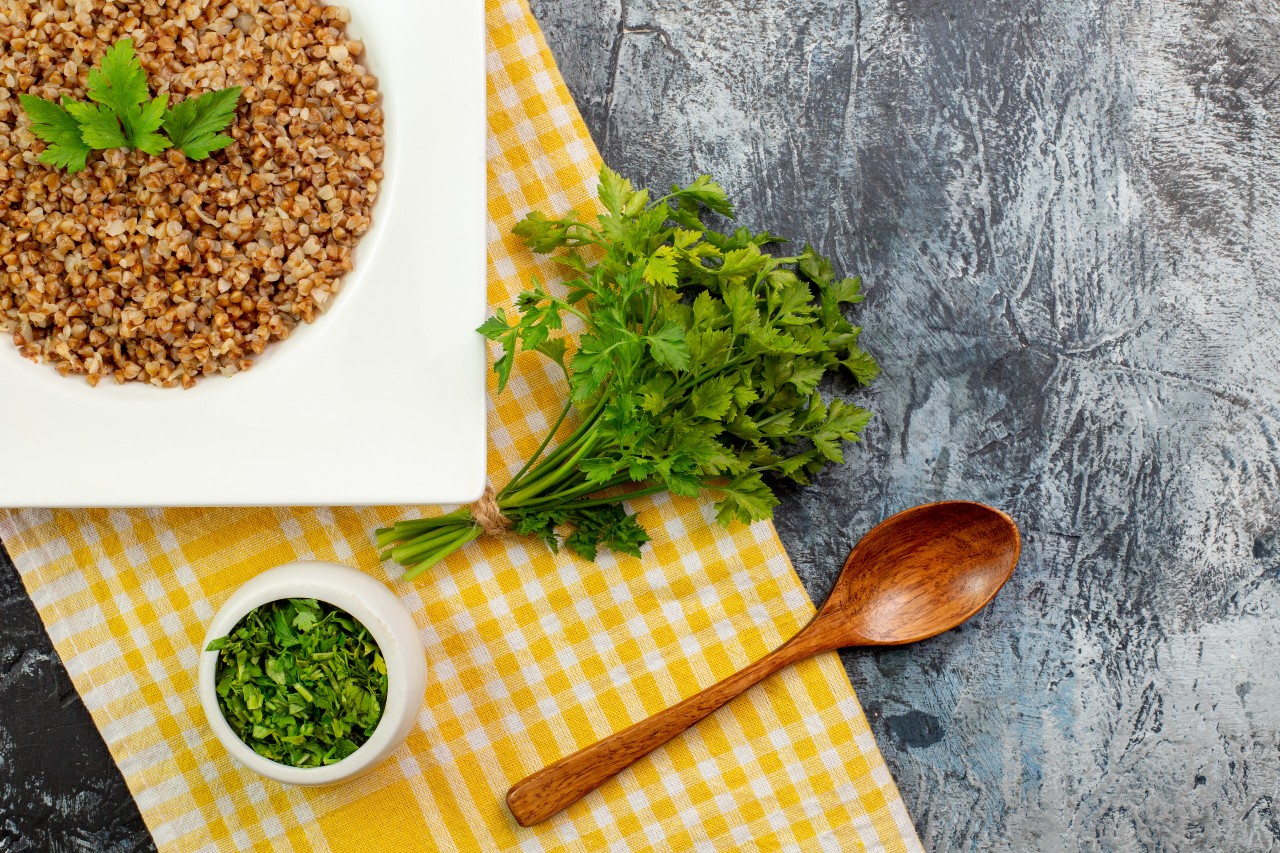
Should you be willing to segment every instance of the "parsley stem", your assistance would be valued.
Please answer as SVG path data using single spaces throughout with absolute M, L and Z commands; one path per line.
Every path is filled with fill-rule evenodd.
M 547 493 L 549 488 L 563 481 L 563 476 L 567 473 L 566 466 L 573 464 L 575 460 L 581 460 L 579 454 L 586 445 L 585 438 L 570 446 L 570 454 L 548 465 L 542 467 L 540 471 L 535 471 L 536 475 L 530 483 L 524 485 L 517 494 L 525 496 Z
M 383 530 L 404 529 L 413 529 L 419 527 L 430 527 L 462 520 L 466 520 L 469 516 L 469 510 L 465 507 L 461 507 L 448 513 L 421 519 L 415 519 L 396 522 L 390 528 L 382 528 L 379 532 Z
M 571 398 L 566 403 L 558 418 L 537 449 L 518 472 L 509 482 L 499 494 L 499 499 L 529 471 L 542 455 L 563 423 L 573 405 Z
M 557 466 L 576 450 L 578 442 L 591 430 L 602 413 L 608 398 L 605 394 L 601 394 L 600 399 L 576 430 L 545 459 L 531 471 L 523 471 L 515 478 L 499 493 L 498 498 L 501 503 L 505 496 L 522 487 L 522 477 L 529 476 L 536 480 L 544 476 L 546 472 Z
M 536 496 L 550 487 L 562 483 L 566 478 L 579 473 L 576 465 L 595 448 L 599 436 L 594 429 L 582 440 L 580 448 L 555 470 L 522 489 L 510 497 L 503 505 L 518 507 L 525 501 L 532 497 Z
M 409 520 L 397 522 L 390 527 L 378 529 L 376 533 L 376 541 L 377 547 L 382 548 L 393 543 L 406 540 L 431 530 L 454 525 L 461 521 L 469 520 L 469 511 L 465 507 L 442 516 L 436 516 L 424 519 Z
M 580 497 L 613 488 L 630 482 L 629 477 L 617 477 L 604 483 L 586 482 L 528 500 L 518 508 L 523 509 L 536 509 L 545 503 L 557 503 L 566 499 Z
M 459 527 L 452 527 L 431 532 L 408 540 L 390 551 L 391 558 L 401 563 L 411 562 L 416 558 L 428 553 L 438 546 L 457 536 Z
M 452 539 L 441 545 L 439 550 L 424 560 L 408 568 L 403 577 L 404 581 L 410 581 L 454 552 L 480 537 L 484 531 L 477 524 L 461 531 Z
M 588 315 L 571 304 L 563 300 L 555 299 L 553 296 L 552 301 L 561 309 L 569 312 L 579 317 L 588 328 L 599 331 L 597 323 Z
M 557 505 L 558 509 L 570 510 L 587 508 L 618 503 L 636 498 L 668 491 L 668 487 L 664 484 L 657 484 L 610 497 L 595 498 L 581 501 L 573 501 Z M 597 488 L 592 491 L 598 491 L 601 489 Z
M 606 242 L 604 237 L 600 231 L 589 224 L 576 220 L 569 221 L 569 227 L 579 227 L 591 233 L 596 238 L 595 242 L 600 243 Z

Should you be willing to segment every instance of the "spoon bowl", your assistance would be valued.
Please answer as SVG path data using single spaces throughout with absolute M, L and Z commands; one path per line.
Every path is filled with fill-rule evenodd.
M 993 508 L 973 502 L 952 501 L 923 505 L 899 513 L 880 523 L 853 548 L 827 601 L 807 626 L 779 649 L 707 689 L 555 763 L 517 783 L 508 791 L 507 803 L 518 823 L 528 827 L 562 810 L 641 757 L 656 749 L 752 686 L 791 663 L 817 653 L 848 646 L 882 646 L 906 644 L 932 637 L 959 625 L 988 603 L 1011 576 L 1020 554 L 1020 535 L 1012 518 Z
M 1015 522 L 1003 512 L 979 503 L 952 501 L 916 506 L 888 518 L 863 537 L 849 555 L 829 597 L 810 627 L 829 631 L 832 648 L 907 644 L 933 637 L 961 624 L 990 602 L 1012 574 L 1020 553 L 1020 536 Z

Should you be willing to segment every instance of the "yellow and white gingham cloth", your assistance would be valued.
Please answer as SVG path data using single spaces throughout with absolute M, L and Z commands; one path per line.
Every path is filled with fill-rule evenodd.
M 643 525 L 655 535 L 642 560 L 604 554 L 594 565 L 533 542 L 504 541 L 475 544 L 406 586 L 378 559 L 370 537 L 375 528 L 420 512 L 405 508 L 23 511 L 0 512 L 0 532 L 77 688 L 117 761 L 160 850 L 525 851 L 920 850 L 919 842 L 836 654 L 822 655 L 773 677 L 559 815 L 531 829 L 518 827 L 504 805 L 506 789 L 529 773 L 717 681 L 779 645 L 811 617 L 813 609 L 769 523 L 727 532 L 716 525 L 710 503 L 656 498 L 636 502 Z M 289 788 L 262 779 L 235 766 L 207 727 L 196 695 L 197 658 L 208 621 L 232 590 L 256 573 L 281 562 L 312 558 L 346 562 L 387 581 L 416 616 L 429 662 L 426 702 L 407 744 L 380 768 L 351 783 L 322 789 Z M 530 208 L 591 210 L 599 158 L 525 3 L 489 0 L 488 28 L 490 300 L 505 305 L 539 267 L 509 231 Z M 564 393 L 536 360 L 521 360 L 506 394 L 492 398 L 490 471 L 500 485 L 534 449 Z

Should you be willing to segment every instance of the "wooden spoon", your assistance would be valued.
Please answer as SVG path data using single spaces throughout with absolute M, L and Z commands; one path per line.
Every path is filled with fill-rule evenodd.
M 512 786 L 507 797 L 509 808 L 521 826 L 531 826 L 559 812 L 607 780 L 770 675 L 792 663 L 815 654 L 844 647 L 902 645 L 932 637 L 961 624 L 987 604 L 1011 576 L 1020 554 L 1020 537 L 1015 522 L 1004 513 L 979 503 L 952 501 L 919 506 L 894 515 L 871 530 L 851 551 L 827 601 L 808 625 L 776 651 L 706 690 L 549 766 Z

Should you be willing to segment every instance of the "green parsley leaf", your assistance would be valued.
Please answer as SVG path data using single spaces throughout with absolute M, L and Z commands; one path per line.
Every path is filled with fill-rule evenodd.
M 658 363 L 678 371 L 684 370 L 688 365 L 691 353 L 685 338 L 686 334 L 684 328 L 676 321 L 668 321 L 662 328 L 647 338 L 652 355 Z
M 498 376 L 498 386 L 499 394 L 504 389 L 509 378 L 517 350 L 518 328 L 508 324 L 506 313 L 502 308 L 498 308 L 494 316 L 485 321 L 478 329 L 479 333 L 491 340 L 503 343 L 503 355 L 494 362 L 493 370 Z
M 313 628 L 318 620 L 316 614 L 313 610 L 300 608 L 298 613 L 290 623 L 301 632 L 305 633 Z
M 878 377 L 881 371 L 879 364 L 868 354 L 862 350 L 855 347 L 850 350 L 849 356 L 840 362 L 861 385 L 868 385 Z
M 648 259 L 644 271 L 643 278 L 646 283 L 661 285 L 667 287 L 675 287 L 678 281 L 677 276 L 676 253 L 672 247 L 663 246 Z
M 548 253 L 563 246 L 568 242 L 572 225 L 565 221 L 552 221 L 539 211 L 534 211 L 529 214 L 514 227 L 513 232 L 538 252 Z M 568 218 L 573 218 L 571 212 Z
M 854 304 L 862 301 L 864 297 L 861 293 L 861 277 L 845 278 L 831 285 L 831 294 L 840 304 Z
M 720 488 L 723 496 L 716 505 L 718 519 L 723 525 L 735 520 L 745 524 L 767 519 L 772 517 L 772 509 L 780 503 L 757 472 L 743 476 Z
M 31 120 L 33 134 L 48 144 L 39 157 L 40 162 L 75 173 L 86 168 L 87 157 L 91 150 L 82 138 L 80 125 L 65 107 L 44 98 L 23 94 L 19 96 L 20 104 Z
M 676 185 L 672 189 L 673 193 L 711 210 L 727 218 L 734 218 L 734 209 L 722 187 L 706 175 L 702 175 L 687 187 L 682 189 Z
M 136 148 L 154 156 L 169 148 L 173 144 L 167 137 L 155 132 L 161 128 L 167 109 L 168 95 L 163 95 L 146 102 L 141 106 L 132 108 L 126 113 L 125 124 L 132 129 L 131 144 Z M 203 159 L 203 157 L 194 157 L 188 153 L 192 159 Z
M 817 362 L 801 361 L 794 365 L 787 382 L 795 387 L 800 394 L 809 395 L 814 391 L 826 372 L 825 366 Z
M 733 407 L 735 387 L 739 379 L 733 375 L 721 375 L 703 382 L 694 387 L 690 394 L 690 404 L 693 414 L 698 418 L 718 421 L 723 419 Z
M 598 193 L 601 202 L 608 212 L 620 215 L 633 194 L 632 183 L 605 165 L 601 171 Z
M 121 125 L 117 114 L 109 107 L 99 104 L 76 102 L 67 102 L 66 109 L 77 123 L 84 144 L 93 149 L 109 149 L 129 147 L 130 143 Z
M 106 107 L 123 119 L 132 109 L 138 107 L 148 100 L 149 94 L 147 88 L 145 72 L 135 54 L 132 39 L 125 38 L 118 41 L 108 49 L 100 67 L 90 71 L 88 77 L 88 97 L 93 101 Z M 125 123 L 125 135 L 131 139 L 135 137 L 134 128 Z
M 187 98 L 168 109 L 163 118 L 163 128 L 174 146 L 180 149 L 192 160 L 205 160 L 212 152 L 227 147 L 234 140 L 221 132 L 231 125 L 242 87 L 234 86 L 229 88 L 203 94 L 196 98 Z

